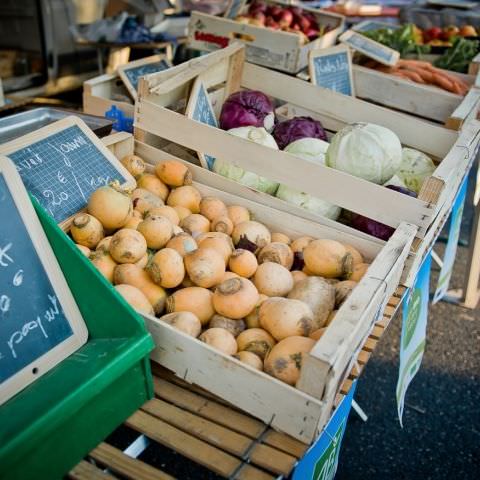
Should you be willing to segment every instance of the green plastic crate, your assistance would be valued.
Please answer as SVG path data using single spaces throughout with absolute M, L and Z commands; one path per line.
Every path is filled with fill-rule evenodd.
M 36 211 L 89 331 L 89 341 L 79 350 L 0 407 L 0 479 L 11 480 L 27 479 L 52 480 L 62 477 L 92 449 L 154 394 L 149 359 L 149 354 L 154 346 L 152 339 L 145 328 L 143 321 L 82 254 L 73 243 L 36 202 L 32 200 Z

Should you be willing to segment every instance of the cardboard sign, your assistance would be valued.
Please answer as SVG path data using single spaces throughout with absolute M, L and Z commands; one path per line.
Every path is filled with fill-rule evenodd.
M 352 72 L 352 65 L 350 49 L 344 45 L 340 45 L 335 47 L 311 51 L 309 57 L 309 67 L 310 79 L 313 84 L 350 96 L 354 96 L 354 86 Z
M 465 201 L 468 181 L 468 177 L 464 180 L 456 197 L 450 217 L 450 225 L 447 245 L 446 246 L 443 262 L 439 276 L 437 286 L 432 303 L 435 304 L 444 297 L 447 293 L 455 261 L 457 248 L 458 244 Z
M 6 155 L 14 162 L 27 190 L 49 213 L 57 223 L 63 223 L 85 207 L 92 192 L 101 186 L 116 180 L 128 186 L 135 186 L 135 180 L 110 151 L 101 142 L 82 120 L 76 117 L 68 117 L 64 119 L 0 146 L 0 154 Z
M 186 116 L 196 121 L 218 128 L 218 123 L 206 89 L 202 81 L 200 75 L 195 81 L 191 92 L 186 111 Z M 212 170 L 215 158 L 202 152 L 197 152 L 199 157 L 200 162 L 203 167 Z
M 137 90 L 140 77 L 153 73 L 168 69 L 173 65 L 167 60 L 165 55 L 155 55 L 127 63 L 118 67 L 118 73 L 124 84 L 134 100 L 138 99 Z
M 394 66 L 399 59 L 400 55 L 398 51 L 394 50 L 364 36 L 351 30 L 348 30 L 339 37 L 339 41 L 347 45 L 353 49 L 379 62 L 388 66 Z
M 13 163 L 5 157 L 0 157 L 0 217 L 6 222 L 0 231 L 0 405 L 42 375 L 85 343 L 87 339 L 87 329 L 38 219 L 34 211 L 27 193 Z
M 223 17 L 231 19 L 233 19 L 240 15 L 240 13 L 247 2 L 247 0 L 230 0 L 230 1 L 224 14 L 223 13 Z
M 320 436 L 299 462 L 293 473 L 292 480 L 333 480 L 337 470 L 341 444 L 350 412 L 357 381 L 354 381 L 347 396 L 342 400 L 336 409 L 334 414 Z
M 413 287 L 408 291 L 404 298 L 402 306 L 402 329 L 400 349 L 400 360 L 399 375 L 396 390 L 396 394 L 398 414 L 400 423 L 403 428 L 403 415 L 405 395 L 409 385 L 420 368 L 425 346 L 426 327 L 427 323 L 429 299 L 429 287 L 431 263 L 431 254 L 429 253 L 419 271 Z

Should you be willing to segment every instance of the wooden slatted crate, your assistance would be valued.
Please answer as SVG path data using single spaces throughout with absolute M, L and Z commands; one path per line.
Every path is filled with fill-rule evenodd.
M 407 113 L 445 124 L 447 128 L 459 130 L 465 122 L 477 116 L 480 102 L 480 89 L 474 87 L 475 83 L 475 76 L 458 74 L 453 72 L 449 73 L 460 77 L 472 87 L 465 97 L 445 91 L 434 86 L 418 84 L 414 82 L 380 72 L 358 65 L 353 65 L 353 73 L 356 95 L 360 98 L 372 101 L 378 104 L 403 111 Z
M 312 442 L 329 419 L 336 395 L 358 354 L 359 350 L 381 316 L 389 299 L 396 290 L 417 228 L 403 222 L 388 242 L 373 241 L 355 233 L 348 233 L 303 219 L 231 193 L 227 181 L 219 176 L 219 189 L 203 184 L 202 179 L 211 174 L 204 169 L 190 164 L 195 186 L 203 196 L 211 195 L 220 198 L 228 205 L 244 205 L 258 221 L 264 223 L 270 230 L 284 233 L 292 238 L 307 235 L 317 238 L 332 238 L 351 244 L 360 251 L 372 265 L 349 297 L 337 312 L 335 319 L 304 361 L 297 389 L 254 369 L 177 330 L 152 316 L 143 316 L 157 347 L 151 358 L 190 383 L 195 383 L 274 427 L 304 442 Z M 118 134 L 113 140 L 107 138 L 102 141 L 113 151 L 121 152 L 121 156 L 131 153 L 139 154 L 149 165 L 148 171 L 152 171 L 159 161 L 176 157 L 136 141 L 133 151 L 127 149 L 133 147 L 127 134 Z
M 479 140 L 480 123 L 474 120 L 468 121 L 460 133 L 413 117 L 315 86 L 292 77 L 244 62 L 245 52 L 241 46 L 233 45 L 222 50 L 183 64 L 170 71 L 144 77 L 140 82 L 138 103 L 135 115 L 136 138 L 150 144 L 157 142 L 159 137 L 194 151 L 204 152 L 214 157 L 223 158 L 236 165 L 301 191 L 317 196 L 320 190 L 324 200 L 394 227 L 404 221 L 418 226 L 419 240 L 431 233 L 430 225 L 437 219 L 469 169 Z M 339 171 L 298 158 L 231 135 L 224 131 L 195 121 L 168 107 L 173 104 L 177 105 L 187 98 L 193 82 L 200 77 L 208 93 L 217 116 L 225 97 L 241 88 L 260 90 L 276 99 L 281 106 L 277 110 L 283 117 L 290 118 L 297 115 L 307 115 L 320 120 L 328 132 L 336 132 L 349 123 L 362 122 L 377 123 L 393 130 L 399 137 L 403 145 L 417 149 L 431 156 L 438 164 L 435 173 L 424 182 L 418 198 L 413 198 Z M 270 205 L 279 210 L 297 215 L 351 233 L 351 228 L 289 204 L 281 200 L 254 192 L 249 188 L 240 186 L 236 191 L 237 195 Z M 417 257 L 404 277 L 405 286 L 411 285 L 420 264 Z M 209 183 L 218 183 L 211 173 Z
M 175 451 L 194 462 L 223 477 L 233 479 L 271 480 L 280 477 L 288 477 L 302 459 L 310 445 L 274 430 L 268 425 L 237 409 L 230 404 L 195 385 L 188 384 L 155 363 L 152 363 L 155 397 L 126 421 L 126 425 L 141 435 L 145 435 L 149 441 Z M 90 452 L 89 456 L 75 467 L 68 476 L 73 480 L 112 479 L 146 480 L 174 480 L 172 476 L 163 470 L 175 471 L 175 465 L 168 464 L 160 470 L 143 460 L 133 457 L 105 441 Z M 339 405 L 354 381 L 362 372 L 399 305 L 405 290 L 399 287 L 388 303 L 388 311 L 379 322 L 361 349 L 356 362 L 335 398 L 335 406 Z
M 320 37 L 303 45 L 300 36 L 296 33 L 287 32 L 243 23 L 224 17 L 211 15 L 197 11 L 192 12 L 189 23 L 188 32 L 188 43 L 191 48 L 208 52 L 222 48 L 234 42 L 241 42 L 245 44 L 247 58 L 249 62 L 290 73 L 297 73 L 308 64 L 308 55 L 311 50 L 333 46 L 344 27 L 344 16 L 320 10 L 302 7 L 315 17 L 319 26 L 330 28 L 327 32 Z M 267 3 L 286 3 L 273 1 Z

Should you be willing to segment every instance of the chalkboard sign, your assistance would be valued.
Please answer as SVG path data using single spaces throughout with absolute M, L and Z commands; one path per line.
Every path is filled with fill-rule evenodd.
M 348 47 L 340 45 L 341 46 L 311 51 L 309 57 L 309 65 L 310 79 L 313 84 L 350 96 L 354 96 L 354 87 L 352 75 L 352 64 L 350 51 Z
M 90 194 L 99 187 L 116 180 L 131 186 L 135 186 L 135 180 L 108 149 L 102 144 L 85 123 L 76 117 L 68 117 L 55 123 L 0 146 L 0 153 L 9 157 L 14 162 L 27 189 L 58 223 L 64 222 L 86 206 Z
M 214 127 L 218 127 L 218 123 L 206 89 L 200 77 L 198 77 L 193 86 L 186 110 L 186 116 L 194 120 Z M 203 167 L 212 170 L 215 158 L 202 152 L 197 152 L 201 163 Z
M 240 15 L 240 13 L 243 9 L 245 5 L 247 2 L 247 0 L 230 0 L 230 1 L 225 12 L 223 16 L 226 18 L 233 19 Z
M 383 45 L 362 35 L 351 30 L 348 30 L 339 37 L 340 42 L 346 44 L 351 48 L 379 62 L 388 66 L 394 66 L 397 62 L 400 56 L 399 52 Z
M 87 330 L 32 206 L 27 193 L 13 163 L 4 157 L 0 157 L 0 218 L 6 223 L 0 230 L 0 405 L 5 401 L 51 368 L 86 342 Z
M 173 65 L 166 59 L 165 55 L 155 55 L 153 56 L 130 62 L 124 65 L 118 67 L 118 72 L 127 89 L 135 101 L 138 97 L 137 90 L 140 77 L 168 69 Z
M 393 23 L 375 21 L 373 20 L 366 20 L 353 26 L 352 30 L 359 32 L 365 32 L 375 30 L 385 29 L 396 30 L 399 28 L 399 25 L 391 24 Z

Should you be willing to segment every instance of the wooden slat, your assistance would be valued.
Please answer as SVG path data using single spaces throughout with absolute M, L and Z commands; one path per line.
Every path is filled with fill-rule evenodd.
M 234 477 L 235 480 L 272 480 L 277 477 L 257 469 L 252 466 L 247 464 L 243 464 L 242 467 Z
M 270 430 L 263 436 L 262 442 L 294 456 L 300 458 L 305 453 L 309 446 L 289 436 L 274 430 Z
M 112 471 L 129 480 L 174 480 L 174 478 L 160 470 L 149 465 L 142 461 L 130 457 L 114 447 L 106 443 L 102 443 L 96 448 L 90 452 L 89 456 Z
M 246 453 L 252 442 L 252 439 L 232 431 L 213 422 L 197 416 L 159 399 L 153 399 L 142 406 L 142 410 L 159 419 L 196 437 L 237 456 L 242 456 Z
M 365 350 L 361 350 L 357 358 L 357 362 L 360 364 L 364 364 L 363 365 L 367 363 L 372 353 Z
M 68 477 L 73 480 L 117 480 L 117 478 L 100 470 L 94 465 L 84 460 L 79 463 L 69 472 Z
M 229 477 L 241 464 L 240 460 L 192 436 L 187 434 L 156 418 L 142 411 L 137 411 L 125 422 L 128 426 L 144 434 L 148 437 L 198 463 L 215 472 L 224 476 Z
M 163 380 L 154 377 L 154 391 L 157 396 L 191 412 L 230 428 L 233 430 L 253 438 L 257 438 L 265 429 L 265 425 L 261 422 L 241 413 L 233 411 L 227 407 L 205 399 L 198 395 L 171 384 Z
M 372 338 L 368 338 L 364 345 L 364 349 L 371 352 L 375 349 L 376 345 L 378 342 L 379 341 Z
M 297 460 L 296 458 L 283 452 L 281 452 L 267 445 L 257 444 L 252 450 L 249 455 L 250 461 L 254 464 L 264 468 L 269 471 L 281 475 L 288 476 Z

